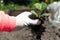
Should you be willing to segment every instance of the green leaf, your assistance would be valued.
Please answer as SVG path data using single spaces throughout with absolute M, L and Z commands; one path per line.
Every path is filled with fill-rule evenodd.
M 39 3 L 34 4 L 35 7 L 40 10 L 44 10 L 47 6 L 47 4 L 43 2 Z
M 42 11 L 43 10 L 47 7 L 47 4 L 43 2 L 41 3 L 42 7 Z
M 37 4 L 34 4 L 35 7 L 40 10 L 42 9 L 42 5 L 39 3 L 35 3 Z
M 46 14 L 42 14 L 42 16 L 49 16 L 49 14 L 45 13 Z
M 38 16 L 38 15 L 33 9 L 31 12 L 32 14 L 36 15 L 37 18 Z

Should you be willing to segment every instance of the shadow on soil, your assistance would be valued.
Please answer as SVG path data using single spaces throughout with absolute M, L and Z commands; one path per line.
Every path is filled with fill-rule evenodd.
M 35 35 L 35 37 L 37 40 L 41 40 L 41 36 L 43 33 L 44 31 L 45 33 L 45 27 L 41 24 L 44 24 L 44 20 L 46 19 L 43 18 L 38 20 L 42 21 L 41 22 L 40 25 L 30 25 L 32 24 L 29 25 L 32 30 L 31 30 L 33 35 Z

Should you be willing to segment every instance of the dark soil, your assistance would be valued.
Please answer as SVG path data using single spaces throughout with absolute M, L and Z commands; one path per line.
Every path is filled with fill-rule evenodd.
M 60 29 L 55 28 L 55 27 L 50 25 L 47 19 L 45 20 L 43 20 L 39 19 L 42 21 L 40 25 L 34 25 L 36 26 L 30 25 L 29 27 L 25 27 L 22 29 L 17 31 L 7 32 L 0 32 L 0 40 L 60 40 Z

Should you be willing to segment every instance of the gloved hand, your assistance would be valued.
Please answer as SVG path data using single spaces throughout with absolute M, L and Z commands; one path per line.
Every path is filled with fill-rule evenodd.
M 30 25 L 28 24 L 36 25 L 40 24 L 40 21 L 37 19 L 34 20 L 29 18 L 30 14 L 31 15 L 33 14 L 30 12 L 22 12 L 22 13 L 16 16 L 16 26 L 22 26 L 20 27 L 26 26 Z
M 4 11 L 0 11 L 0 31 L 6 31 L 10 32 L 15 29 L 16 30 L 21 30 L 19 29 L 29 25 L 30 24 L 34 25 L 38 25 L 38 22 L 40 25 L 39 21 L 40 22 L 38 19 L 34 20 L 30 19 L 29 16 L 29 15 L 33 14 L 29 12 L 24 12 L 16 16 L 17 17 L 10 16 L 6 14 L 5 13 Z M 4 20 L 4 18 L 5 18 L 5 19 Z

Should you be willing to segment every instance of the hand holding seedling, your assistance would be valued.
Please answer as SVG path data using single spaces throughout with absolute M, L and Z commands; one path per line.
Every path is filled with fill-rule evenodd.
M 15 17 L 14 16 L 10 16 L 6 14 L 5 13 L 4 11 L 0 11 L 0 31 L 6 31 L 10 32 L 10 31 L 14 30 L 14 28 L 18 30 L 19 27 L 19 31 L 21 27 L 22 28 L 31 24 L 34 25 L 38 25 L 39 20 L 37 19 L 34 20 L 29 18 L 29 16 L 33 13 L 29 12 L 24 12 L 20 14 Z
M 34 25 L 38 25 L 39 19 L 35 19 L 35 20 L 29 18 L 30 14 L 31 15 L 33 14 L 30 12 L 24 12 L 16 16 L 16 26 L 21 26 L 21 27 L 30 25 L 30 24 Z M 39 22 L 39 24 L 40 24 L 40 23 Z

